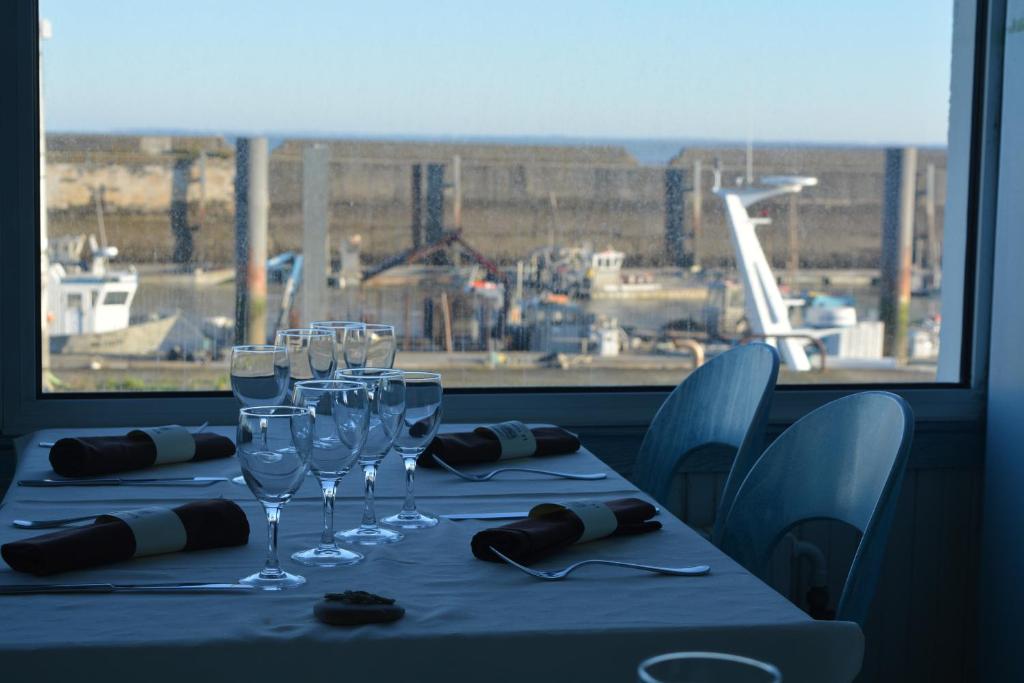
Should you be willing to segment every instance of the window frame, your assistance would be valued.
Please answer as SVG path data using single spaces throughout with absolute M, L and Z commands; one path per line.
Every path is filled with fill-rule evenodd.
M 11 153 L 0 157 L 0 207 L 7 207 L 0 217 L 4 246 L 0 251 L 0 319 L 11 322 L 0 336 L 0 432 L 10 435 L 49 426 L 98 426 L 198 422 L 234 423 L 238 407 L 229 392 L 165 392 L 84 394 L 42 393 L 40 382 L 40 264 L 38 238 L 39 203 L 38 94 L 38 0 L 18 0 L 0 4 L 0 92 L 14 95 L 11 101 L 33 105 L 0 108 L 0 145 Z M 948 277 L 943 293 L 943 319 L 962 334 L 941 340 L 960 346 L 959 382 L 911 384 L 785 385 L 776 389 L 771 416 L 772 423 L 786 424 L 827 401 L 865 389 L 887 389 L 908 399 L 919 421 L 978 421 L 983 415 L 990 315 L 992 246 L 995 224 L 995 190 L 998 181 L 999 111 L 1001 102 L 1002 42 L 1006 0 L 954 0 L 953 44 L 950 109 L 949 166 L 964 178 L 947 199 L 947 217 L 957 211 L 963 216 L 962 249 L 946 249 L 946 254 L 963 260 L 961 287 L 950 287 Z M 583 427 L 647 425 L 672 387 L 621 387 L 446 389 L 445 420 L 472 422 L 516 415 L 520 419 Z

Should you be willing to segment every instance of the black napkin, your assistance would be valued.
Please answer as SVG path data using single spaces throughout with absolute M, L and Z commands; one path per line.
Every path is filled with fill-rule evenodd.
M 419 461 L 419 466 L 432 467 L 439 467 L 431 456 L 436 455 L 446 463 L 453 466 L 462 464 L 483 463 L 497 461 L 501 454 L 500 442 L 490 431 L 483 429 L 471 432 L 440 434 L 433 439 Z M 580 449 L 581 443 L 576 436 L 559 427 L 539 427 L 530 429 L 536 440 L 536 449 L 532 456 L 543 456 L 573 453 Z
M 557 552 L 573 544 L 582 536 L 584 529 L 583 522 L 572 512 L 564 509 L 533 518 L 529 518 L 502 526 L 481 531 L 474 535 L 471 542 L 472 553 L 479 559 L 498 562 L 503 561 L 489 550 L 491 546 L 517 563 L 528 564 Z M 642 534 L 662 529 L 661 523 L 649 520 L 657 514 L 656 508 L 648 502 L 635 498 L 622 498 L 602 502 L 615 514 L 618 525 L 612 536 Z
M 136 538 L 130 526 L 119 517 L 100 516 L 92 525 L 81 528 L 63 530 L 1 545 L 0 555 L 15 570 L 43 576 L 131 559 L 136 552 Z M 219 499 L 190 502 L 172 510 L 179 517 L 188 537 L 183 551 L 203 550 L 222 547 L 243 545 L 248 542 L 249 527 L 246 515 L 235 502 Z
M 49 459 L 54 472 L 65 477 L 87 477 L 147 468 L 154 464 L 157 456 L 156 448 L 151 438 L 143 432 L 134 431 L 128 434 L 119 436 L 76 437 L 59 439 L 50 450 Z M 191 461 L 200 461 L 228 457 L 235 453 L 235 446 L 229 438 L 210 433 L 192 434 L 195 444 L 195 453 Z

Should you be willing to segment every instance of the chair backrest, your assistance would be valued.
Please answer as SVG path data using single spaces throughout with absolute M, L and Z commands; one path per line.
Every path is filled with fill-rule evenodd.
M 775 349 L 763 343 L 754 343 L 734 348 L 716 357 L 693 372 L 673 391 L 658 410 L 643 440 L 636 461 L 633 478 L 636 485 L 671 510 L 675 507 L 669 498 L 673 479 L 689 455 L 707 446 L 727 447 L 736 453 L 731 472 L 720 500 L 716 528 L 731 505 L 732 497 L 762 449 L 771 398 L 779 370 L 779 357 Z
M 834 519 L 849 524 L 863 532 L 837 606 L 836 618 L 864 625 L 877 582 L 913 435 L 913 414 L 908 404 L 899 396 L 886 392 L 863 392 L 830 402 L 797 421 L 770 445 L 749 472 L 726 515 L 719 547 L 758 577 L 766 578 L 773 550 L 781 538 L 800 522 L 816 519 Z

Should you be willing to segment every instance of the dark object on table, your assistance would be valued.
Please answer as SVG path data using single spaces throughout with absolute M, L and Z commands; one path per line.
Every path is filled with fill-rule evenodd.
M 395 600 L 362 591 L 346 591 L 342 593 L 328 593 L 314 607 L 314 614 L 319 621 L 332 625 L 357 625 L 375 623 L 385 623 L 395 621 L 403 617 L 405 613 L 404 608 L 395 604 Z
M 113 436 L 64 438 L 57 441 L 50 450 L 49 459 L 54 471 L 64 477 L 87 477 L 148 468 L 156 463 L 157 455 L 155 444 L 147 434 L 137 430 L 125 435 Z M 235 453 L 235 446 L 229 438 L 210 433 L 192 434 L 195 444 L 195 452 L 190 461 L 200 461 L 228 457 Z
M 421 467 L 440 468 L 430 456 L 435 455 L 448 464 L 456 467 L 463 464 L 494 462 L 500 460 L 501 448 L 498 438 L 488 431 L 481 429 L 471 432 L 440 434 L 433 439 L 418 463 Z M 535 457 L 573 453 L 579 450 L 581 443 L 575 435 L 559 427 L 538 427 L 530 429 L 536 441 Z
M 118 517 L 103 514 L 90 526 L 65 530 L 5 544 L 0 549 L 3 558 L 14 570 L 45 576 L 67 571 L 87 568 L 131 559 L 136 555 L 137 539 L 129 524 Z M 173 508 L 172 512 L 179 518 L 185 533 L 184 546 L 178 549 L 186 551 L 202 550 L 247 544 L 249 534 L 249 525 L 245 514 L 239 506 L 232 501 L 216 499 L 192 502 Z
M 563 509 L 536 517 L 529 518 L 499 527 L 483 530 L 474 535 L 471 542 L 472 553 L 479 559 L 497 562 L 502 560 L 490 551 L 491 546 L 513 560 L 523 564 L 529 564 L 559 551 L 574 544 L 583 535 L 584 527 L 582 521 L 573 512 Z M 642 534 L 662 529 L 661 523 L 650 519 L 658 512 L 652 504 L 637 498 L 622 498 L 603 502 L 615 515 L 617 526 L 610 536 Z

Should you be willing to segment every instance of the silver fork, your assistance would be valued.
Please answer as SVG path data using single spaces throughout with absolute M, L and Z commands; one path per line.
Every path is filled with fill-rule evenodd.
M 83 526 L 82 522 L 87 522 L 95 519 L 100 515 L 92 515 L 60 519 L 40 520 L 30 520 L 16 519 L 11 522 L 12 526 L 23 529 L 44 529 L 74 527 Z
M 664 567 L 617 561 L 594 559 L 580 561 L 560 570 L 538 570 L 521 565 L 498 551 L 493 547 L 488 547 L 493 553 L 510 565 L 515 567 L 527 574 L 539 579 L 553 581 L 563 579 L 579 567 L 590 564 L 595 564 L 631 568 L 655 573 L 678 576 L 700 576 L 708 574 L 710 570 L 709 565 L 699 565 L 688 567 Z
M 482 474 L 467 474 L 456 469 L 447 464 L 436 455 L 431 456 L 440 466 L 464 480 L 476 482 L 487 481 L 499 474 L 505 472 L 526 472 L 568 479 L 581 480 L 596 480 L 606 478 L 606 473 L 599 473 L 577 474 L 522 467 L 509 467 L 496 469 Z
M 38 442 L 38 446 L 42 448 L 52 448 L 55 444 L 55 442 L 46 441 Z M 192 434 L 199 434 L 205 430 L 209 423 L 210 422 L 206 421 L 195 430 Z

